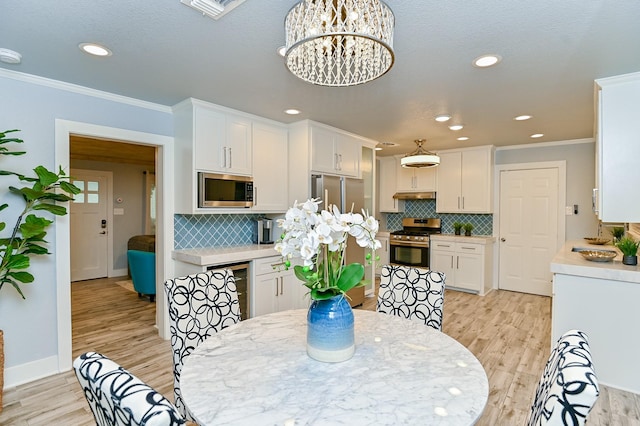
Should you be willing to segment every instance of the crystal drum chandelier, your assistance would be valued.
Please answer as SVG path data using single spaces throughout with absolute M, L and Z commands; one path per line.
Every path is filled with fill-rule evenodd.
M 299 78 L 313 84 L 327 86 L 350 86 L 365 83 L 384 75 L 391 67 L 394 61 L 393 45 L 394 19 L 393 11 L 381 0 L 303 0 L 296 4 L 288 13 L 285 21 L 286 43 L 285 62 L 290 71 Z

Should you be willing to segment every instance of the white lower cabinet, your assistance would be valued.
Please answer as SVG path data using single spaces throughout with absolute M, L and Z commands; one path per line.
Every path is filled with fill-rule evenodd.
M 257 259 L 252 262 L 253 277 L 252 282 L 252 317 L 285 310 L 304 308 L 308 307 L 308 303 L 305 298 L 306 290 L 301 281 L 297 279 L 292 268 L 288 270 L 283 270 L 281 266 L 281 256 Z
M 493 237 L 478 237 L 432 236 L 430 244 L 430 269 L 436 271 L 445 273 L 446 277 L 445 284 L 447 288 L 469 291 L 483 295 L 492 289 L 492 281 Z

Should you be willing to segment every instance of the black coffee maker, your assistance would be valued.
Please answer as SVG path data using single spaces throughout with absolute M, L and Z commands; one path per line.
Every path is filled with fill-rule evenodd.
M 254 243 L 259 244 L 273 244 L 273 220 L 264 218 L 256 220 L 254 236 Z

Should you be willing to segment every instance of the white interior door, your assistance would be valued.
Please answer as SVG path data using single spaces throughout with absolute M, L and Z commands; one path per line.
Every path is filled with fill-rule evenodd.
M 70 205 L 70 235 L 71 281 L 76 281 L 108 277 L 108 234 L 110 227 L 107 216 L 108 210 L 108 187 L 113 173 L 105 171 L 77 170 L 72 169 L 70 174 L 73 178 L 72 181 L 81 191 Z
M 500 175 L 500 217 L 499 228 L 500 240 L 499 269 L 500 273 L 499 288 L 509 290 L 550 296 L 552 291 L 551 282 L 550 262 L 558 249 L 559 177 L 558 168 L 544 168 L 540 169 L 510 170 L 502 171 Z

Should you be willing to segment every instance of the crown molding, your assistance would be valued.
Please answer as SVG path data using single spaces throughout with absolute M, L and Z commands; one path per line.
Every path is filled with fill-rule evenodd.
M 120 103 L 165 113 L 172 114 L 172 107 L 137 99 L 111 93 L 87 87 L 33 75 L 15 71 L 8 70 L 0 68 L 0 77 L 4 77 L 23 82 L 57 89 Z

